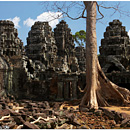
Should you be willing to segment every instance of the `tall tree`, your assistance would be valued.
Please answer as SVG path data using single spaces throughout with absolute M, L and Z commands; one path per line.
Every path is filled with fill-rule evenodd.
M 128 104 L 130 100 L 130 91 L 125 88 L 120 87 L 110 81 L 105 75 L 100 66 L 97 55 L 97 47 L 96 28 L 96 21 L 97 11 L 102 17 L 98 19 L 100 19 L 104 17 L 104 15 L 100 12 L 99 7 L 101 7 L 107 9 L 114 9 L 114 13 L 119 12 L 120 14 L 124 14 L 124 11 L 123 11 L 119 9 L 119 5 L 111 7 L 105 7 L 101 5 L 100 5 L 95 1 L 83 1 L 84 5 L 83 5 L 79 3 L 73 2 L 68 6 L 68 4 L 66 7 L 65 2 L 62 6 L 58 5 L 58 2 L 54 2 L 54 5 L 52 6 L 53 10 L 57 10 L 63 13 L 60 15 L 65 15 L 73 20 L 76 20 L 80 18 L 85 18 L 86 20 L 86 66 L 86 86 L 84 90 L 85 93 L 82 99 L 80 104 L 80 108 L 85 105 L 90 108 L 98 109 L 99 106 L 109 106 L 109 102 L 110 103 L 116 102 L 119 105 Z M 77 5 L 81 7 L 83 9 L 79 16 L 75 18 L 70 16 L 69 14 L 70 10 L 68 10 L 72 8 L 76 5 Z M 125 15 L 129 16 L 130 13 L 129 12 L 125 12 L 128 13 Z M 86 11 L 86 16 L 84 16 L 84 14 Z
M 119 103 L 125 104 L 129 102 L 130 97 L 130 93 L 127 89 L 119 87 L 107 79 L 100 66 L 97 55 L 97 47 L 96 28 L 96 18 L 97 12 L 96 7 L 98 6 L 96 1 L 84 1 L 84 3 L 86 10 L 87 14 L 86 25 L 86 45 L 87 43 L 86 50 L 86 84 L 85 93 L 83 97 L 80 105 L 87 105 L 87 107 L 91 108 L 98 109 L 99 106 L 109 106 L 108 101 L 114 102 L 116 101 L 118 105 L 119 104 L 122 105 Z
M 80 31 L 75 33 L 75 35 L 73 35 L 74 41 L 80 46 L 84 46 L 86 42 L 86 32 L 84 30 L 80 30 Z

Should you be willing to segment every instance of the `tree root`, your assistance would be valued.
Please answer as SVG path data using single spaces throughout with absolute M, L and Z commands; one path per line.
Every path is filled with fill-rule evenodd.
M 128 89 L 120 87 L 113 83 L 107 78 L 102 70 L 98 61 L 97 62 L 97 77 L 96 86 L 93 86 L 89 87 L 90 84 L 88 82 L 90 82 L 91 81 L 87 80 L 87 83 L 88 83 L 86 87 L 84 90 L 86 90 L 84 95 L 80 104 L 81 106 L 86 105 L 91 109 L 92 108 L 96 109 L 97 108 L 100 106 L 103 107 L 110 106 L 109 103 L 109 101 L 115 105 L 116 102 L 116 105 L 126 106 L 130 105 L 130 91 Z M 97 99 L 97 105 L 96 103 L 95 99 L 96 101 Z M 96 92 L 96 96 L 95 94 Z

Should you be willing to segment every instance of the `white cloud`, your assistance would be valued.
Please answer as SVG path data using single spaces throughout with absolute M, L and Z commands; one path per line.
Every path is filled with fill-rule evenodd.
M 130 38 L 130 31 L 129 29 L 128 35 Z
M 14 19 L 10 18 L 6 20 L 11 20 L 14 24 L 16 28 L 19 28 L 20 26 L 19 27 L 20 17 L 15 16 L 17 17 L 12 18 Z
M 30 27 L 37 21 L 42 21 L 43 22 L 48 21 L 50 26 L 53 28 L 56 26 L 57 23 L 58 25 L 59 21 L 57 18 L 61 18 L 62 16 L 61 12 L 52 12 L 48 11 L 50 12 L 45 12 L 39 15 L 39 17 L 38 15 L 36 19 L 33 19 L 29 18 L 24 21 L 23 24 L 29 27 Z
M 24 25 L 26 25 L 30 27 L 35 23 L 35 20 L 34 20 L 30 18 L 28 18 L 28 19 L 24 21 Z

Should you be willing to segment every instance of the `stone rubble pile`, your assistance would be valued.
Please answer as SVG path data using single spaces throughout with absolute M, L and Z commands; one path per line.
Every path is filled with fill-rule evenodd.
M 130 128 L 130 123 L 129 125 L 130 119 L 130 115 L 124 113 L 120 113 L 103 108 L 101 108 L 98 110 L 90 110 L 87 108 L 82 109 L 79 113 L 79 110 L 77 106 L 77 108 L 69 107 L 65 106 L 61 108 L 63 102 L 51 102 L 43 101 L 21 100 L 16 101 L 13 97 L 9 97 L 11 98 L 2 99 L 1 97 L 0 102 L 0 128 L 9 129 L 109 129 L 118 128 L 116 129 L 123 128 Z

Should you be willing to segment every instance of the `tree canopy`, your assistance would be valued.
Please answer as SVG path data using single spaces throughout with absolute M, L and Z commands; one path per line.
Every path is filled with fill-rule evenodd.
M 84 30 L 80 30 L 80 31 L 75 33 L 75 35 L 73 35 L 74 40 L 78 45 L 79 46 L 85 46 L 86 40 L 86 32 Z

